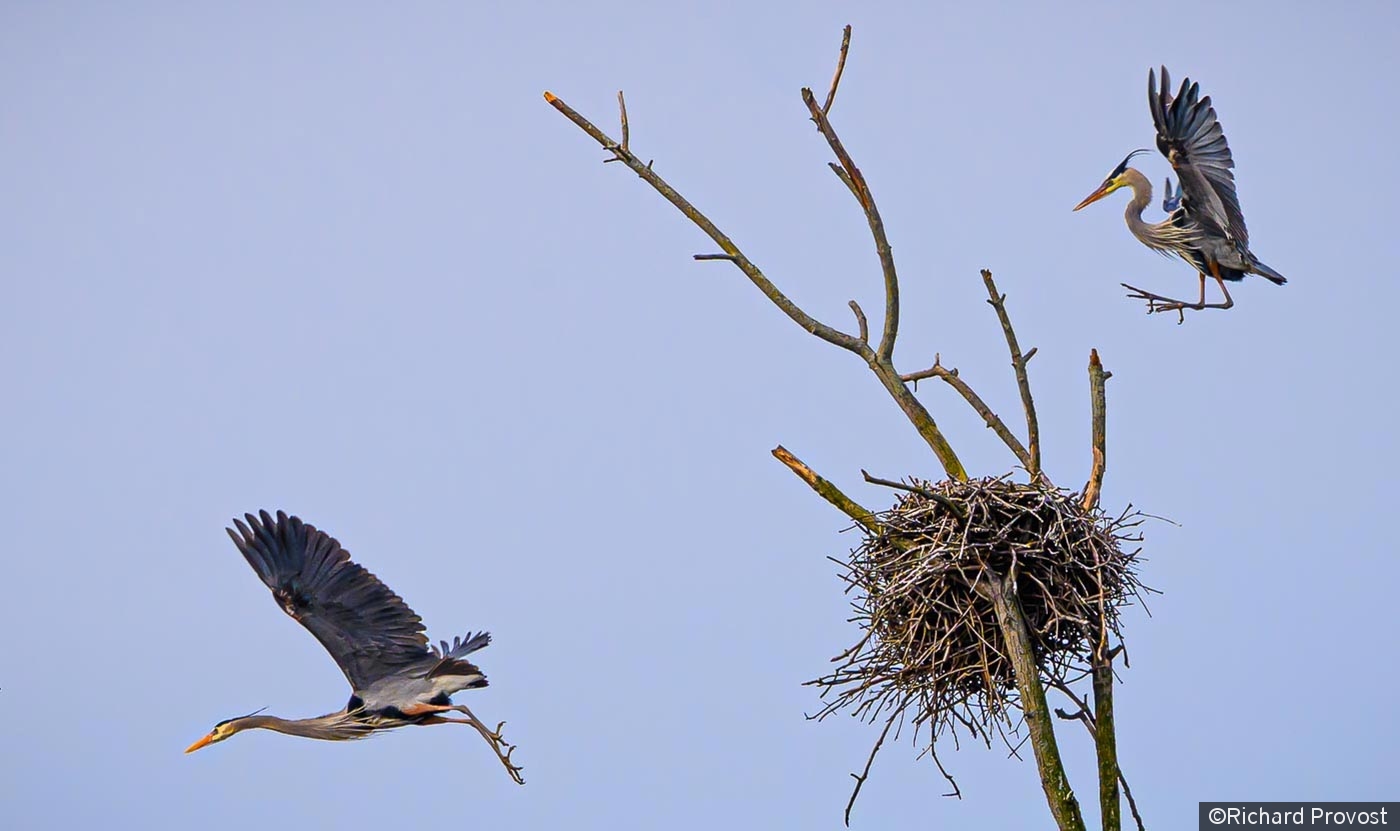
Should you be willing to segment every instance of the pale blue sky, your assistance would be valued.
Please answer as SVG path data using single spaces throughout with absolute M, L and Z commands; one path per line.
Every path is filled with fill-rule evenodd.
M 1397 311 L 1396 13 L 1389 3 L 1098 5 L 756 4 L 94 4 L 9 2 L 0 7 L 0 378 L 0 502 L 6 594 L 0 618 L 0 826 L 207 827 L 834 827 L 875 730 L 844 718 L 808 724 L 817 698 L 802 685 L 853 639 L 833 564 L 854 540 L 838 515 L 767 455 L 780 442 L 871 505 L 890 500 L 858 475 L 937 475 L 937 463 L 859 362 L 793 327 L 727 264 L 690 261 L 711 243 L 541 100 L 545 88 L 613 130 L 616 89 L 628 91 L 633 149 L 713 217 L 810 313 L 846 328 L 848 298 L 879 308 L 879 275 L 865 228 L 797 97 L 801 85 L 827 86 L 842 24 L 855 24 L 853 52 L 833 119 L 880 199 L 906 289 L 899 364 L 916 370 L 939 352 L 1007 415 L 1018 401 L 976 268 L 993 268 L 1029 348 L 1051 475 L 1076 486 L 1088 471 L 1086 353 L 1097 346 L 1111 371 L 1108 506 L 1132 504 L 1182 523 L 1150 527 L 1144 580 L 1166 593 L 1128 619 L 1132 662 L 1118 694 L 1122 764 L 1153 827 L 1188 827 L 1199 799 L 1396 799 L 1397 740 L 1394 505 L 1396 374 L 1388 337 Z M 504 719 L 530 783 L 518 789 L 470 731 L 435 727 L 344 746 L 255 732 L 185 758 L 180 751 L 219 720 L 260 707 L 294 718 L 341 707 L 345 681 L 315 641 L 279 611 L 221 530 L 235 513 L 286 508 L 331 532 L 417 609 L 437 638 L 486 627 L 496 640 L 480 657 L 492 687 L 463 696 L 485 720 Z M 1175 324 L 1122 297 L 1122 280 L 1171 293 L 1195 291 L 1189 271 L 1142 248 L 1122 226 L 1123 195 L 1075 215 L 1069 211 L 1129 149 L 1152 144 L 1145 73 L 1159 63 L 1202 82 L 1226 126 L 1255 253 L 1291 279 L 1283 289 L 1251 277 L 1234 292 L 1237 308 Z M 854 813 L 857 828 L 1048 826 L 1033 764 L 975 747 L 943 754 L 967 798 L 949 802 L 934 768 L 907 744 L 886 747 Z M 920 388 L 973 472 L 1002 473 L 1012 459 L 946 388 Z M 1064 730 L 1072 780 L 1092 803 L 1092 750 L 1083 736 Z M 1156 154 L 1139 162 L 1156 184 L 1169 168 Z

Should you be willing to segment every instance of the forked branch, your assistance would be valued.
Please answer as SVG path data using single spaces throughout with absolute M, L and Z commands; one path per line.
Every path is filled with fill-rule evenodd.
M 967 480 L 967 472 L 931 415 L 900 378 L 891 361 L 899 322 L 899 287 L 890 245 L 868 184 L 840 140 L 826 115 L 834 98 L 849 41 L 843 37 L 842 54 L 825 109 L 817 103 L 809 88 L 801 93 L 818 128 L 841 163 L 835 169 L 862 206 L 873 236 L 884 279 L 886 312 L 879 345 L 872 348 L 863 325 L 861 334 L 854 336 L 816 320 L 793 302 L 705 215 L 635 155 L 626 144 L 617 142 L 551 92 L 544 92 L 545 100 L 612 154 L 610 161 L 623 162 L 720 246 L 722 254 L 697 255 L 697 259 L 721 259 L 731 261 L 788 317 L 811 334 L 861 357 L 934 452 L 950 479 Z M 619 95 L 620 110 L 625 114 L 625 105 Z M 858 313 L 858 323 L 863 323 L 864 313 Z
M 934 376 L 955 389 L 1011 451 L 1030 476 L 1034 489 L 1050 485 L 1043 472 L 1038 420 L 1026 368 L 1036 349 L 1022 352 L 1005 306 L 1006 296 L 998 291 L 990 271 L 980 272 L 1006 339 L 1026 421 L 1025 444 L 957 373 L 936 361 L 930 369 L 901 376 L 892 362 L 900 325 L 900 287 L 891 245 L 871 188 L 830 120 L 848 54 L 852 28 L 844 28 L 837 65 L 823 103 L 808 88 L 800 92 L 812 120 L 837 160 L 829 165 L 860 206 L 873 241 L 884 287 L 885 311 L 877 342 L 872 342 L 870 322 L 856 301 L 849 302 L 858 329 L 854 335 L 819 321 L 793 302 L 719 227 L 631 151 L 628 110 L 621 91 L 617 94 L 622 142 L 613 139 L 555 95 L 545 91 L 545 100 L 609 152 L 608 162 L 622 162 L 717 244 L 719 252 L 695 254 L 696 261 L 730 261 L 781 311 L 807 332 L 860 358 L 869 367 L 937 457 L 950 481 L 968 483 L 968 474 L 931 415 L 909 384 Z M 1047 800 L 1060 831 L 1084 831 L 1084 822 L 1061 761 L 1032 635 L 1016 584 L 1019 571 L 1014 557 L 1010 574 L 993 574 L 989 567 L 965 584 L 991 601 L 996 621 L 987 631 L 999 631 L 1007 653 Z M 1120 779 L 1113 736 L 1112 660 L 1105 632 L 1099 639 L 1092 667 L 1094 708 L 1085 697 L 1074 715 L 1095 733 L 1099 759 L 1105 828 L 1118 831 L 1117 788 Z M 890 514 L 878 514 L 859 504 L 780 445 L 771 453 L 827 501 L 901 557 L 914 552 L 912 531 L 897 530 Z M 1097 507 L 1104 473 L 1104 382 L 1108 376 L 1094 351 L 1090 362 L 1094 465 L 1081 499 L 1085 512 Z M 936 514 L 944 527 L 956 528 L 942 517 L 945 510 L 957 516 L 964 530 L 976 515 L 938 491 L 946 485 L 933 488 L 865 475 L 866 481 L 919 494 L 939 504 Z M 855 784 L 852 805 L 896 719 L 891 715 Z M 518 776 L 498 733 L 479 728 L 514 776 Z M 854 671 L 844 665 L 834 677 L 842 684 Z M 860 702 L 860 708 L 877 707 L 878 697 Z M 858 699 L 865 688 L 853 688 Z
M 915 382 L 929 378 L 938 378 L 946 383 L 959 393 L 970 406 L 982 417 L 988 428 L 992 429 L 1017 458 L 1020 463 L 1029 472 L 1032 468 L 1032 458 L 1029 452 L 1005 423 L 959 375 L 957 369 L 950 369 L 942 366 L 939 357 L 936 355 L 934 365 L 928 369 L 900 376 L 902 381 Z
M 914 382 L 928 378 L 938 378 L 953 387 L 978 414 L 1012 452 L 1034 481 L 1049 482 L 1042 469 L 1038 420 L 1028 378 L 1026 366 L 1036 352 L 1034 348 L 1023 354 L 1005 306 L 1006 295 L 999 293 L 990 270 L 982 269 L 981 274 L 989 296 L 988 302 L 995 310 L 1009 348 L 1027 425 L 1027 443 L 1023 444 L 1008 426 L 958 374 L 957 370 L 944 368 L 936 355 L 933 367 L 899 376 L 904 382 Z
M 561 99 L 549 92 L 544 92 L 546 101 L 636 173 L 712 239 L 724 253 L 724 258 L 732 262 L 781 310 L 801 327 L 819 338 L 863 357 L 871 354 L 870 348 L 855 337 L 821 323 L 803 311 L 772 283 L 723 231 L 628 149 L 625 149 Z
M 1028 457 L 1027 470 L 1033 480 L 1041 477 L 1041 458 L 1038 420 L 1028 378 L 1026 367 L 1035 350 L 1022 354 L 1005 305 L 1006 296 L 998 291 L 990 271 L 982 268 L 981 272 L 989 297 L 989 303 L 995 310 L 1002 327 L 1008 346 L 1024 409 L 1028 432 Z

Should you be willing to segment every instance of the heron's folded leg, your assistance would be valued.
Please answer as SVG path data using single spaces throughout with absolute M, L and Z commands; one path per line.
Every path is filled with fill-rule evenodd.
M 1216 265 L 1212 263 L 1212 275 L 1216 280 L 1220 288 L 1225 299 L 1223 303 L 1217 304 L 1212 304 L 1204 307 L 1209 308 L 1230 309 L 1233 305 L 1233 301 L 1230 295 L 1223 279 Z M 1202 300 L 1204 300 L 1204 275 L 1202 275 Z
M 438 705 L 426 703 L 419 703 L 398 708 L 405 716 L 418 716 L 449 711 L 453 709 L 450 705 Z

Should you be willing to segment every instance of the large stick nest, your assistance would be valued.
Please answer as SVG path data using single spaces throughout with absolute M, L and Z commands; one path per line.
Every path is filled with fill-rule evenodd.
M 878 519 L 884 533 L 870 534 L 842 565 L 860 634 L 858 642 L 835 659 L 838 668 L 811 683 L 820 687 L 827 704 L 815 717 L 847 709 L 863 720 L 913 726 L 931 751 L 934 740 L 950 727 L 956 743 L 959 725 L 984 743 L 999 735 L 1015 748 L 1007 733 L 1020 702 L 1011 665 L 992 602 L 985 593 L 989 580 L 1008 580 L 1024 614 L 1044 683 L 1065 685 L 1086 673 L 1095 644 L 1120 641 L 1119 611 L 1143 590 L 1136 573 L 1141 514 L 1128 511 L 1114 518 L 1095 507 L 1085 510 L 1078 494 L 1036 483 L 1022 484 L 1003 477 L 962 482 L 917 483 Z

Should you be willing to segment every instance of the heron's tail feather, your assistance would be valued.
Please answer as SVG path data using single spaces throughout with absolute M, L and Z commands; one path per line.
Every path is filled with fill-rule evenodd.
M 433 648 L 433 653 L 442 658 L 461 658 L 486 646 L 490 643 L 491 637 L 490 632 L 483 632 L 470 634 L 465 638 L 454 636 L 451 648 L 446 641 L 440 641 L 441 649 Z
M 476 676 L 476 680 L 471 681 L 465 688 L 471 688 L 487 686 L 486 678 L 479 668 L 464 657 L 490 644 L 491 635 L 486 632 L 481 632 L 474 635 L 470 634 L 465 638 L 455 637 L 451 646 L 445 641 L 440 642 L 442 648 L 430 647 L 439 660 L 438 664 L 429 671 L 428 677 L 447 676 Z
M 1282 285 L 1286 283 L 1287 279 L 1276 271 L 1258 260 L 1258 259 L 1251 256 L 1252 272 L 1264 277 L 1277 285 Z

